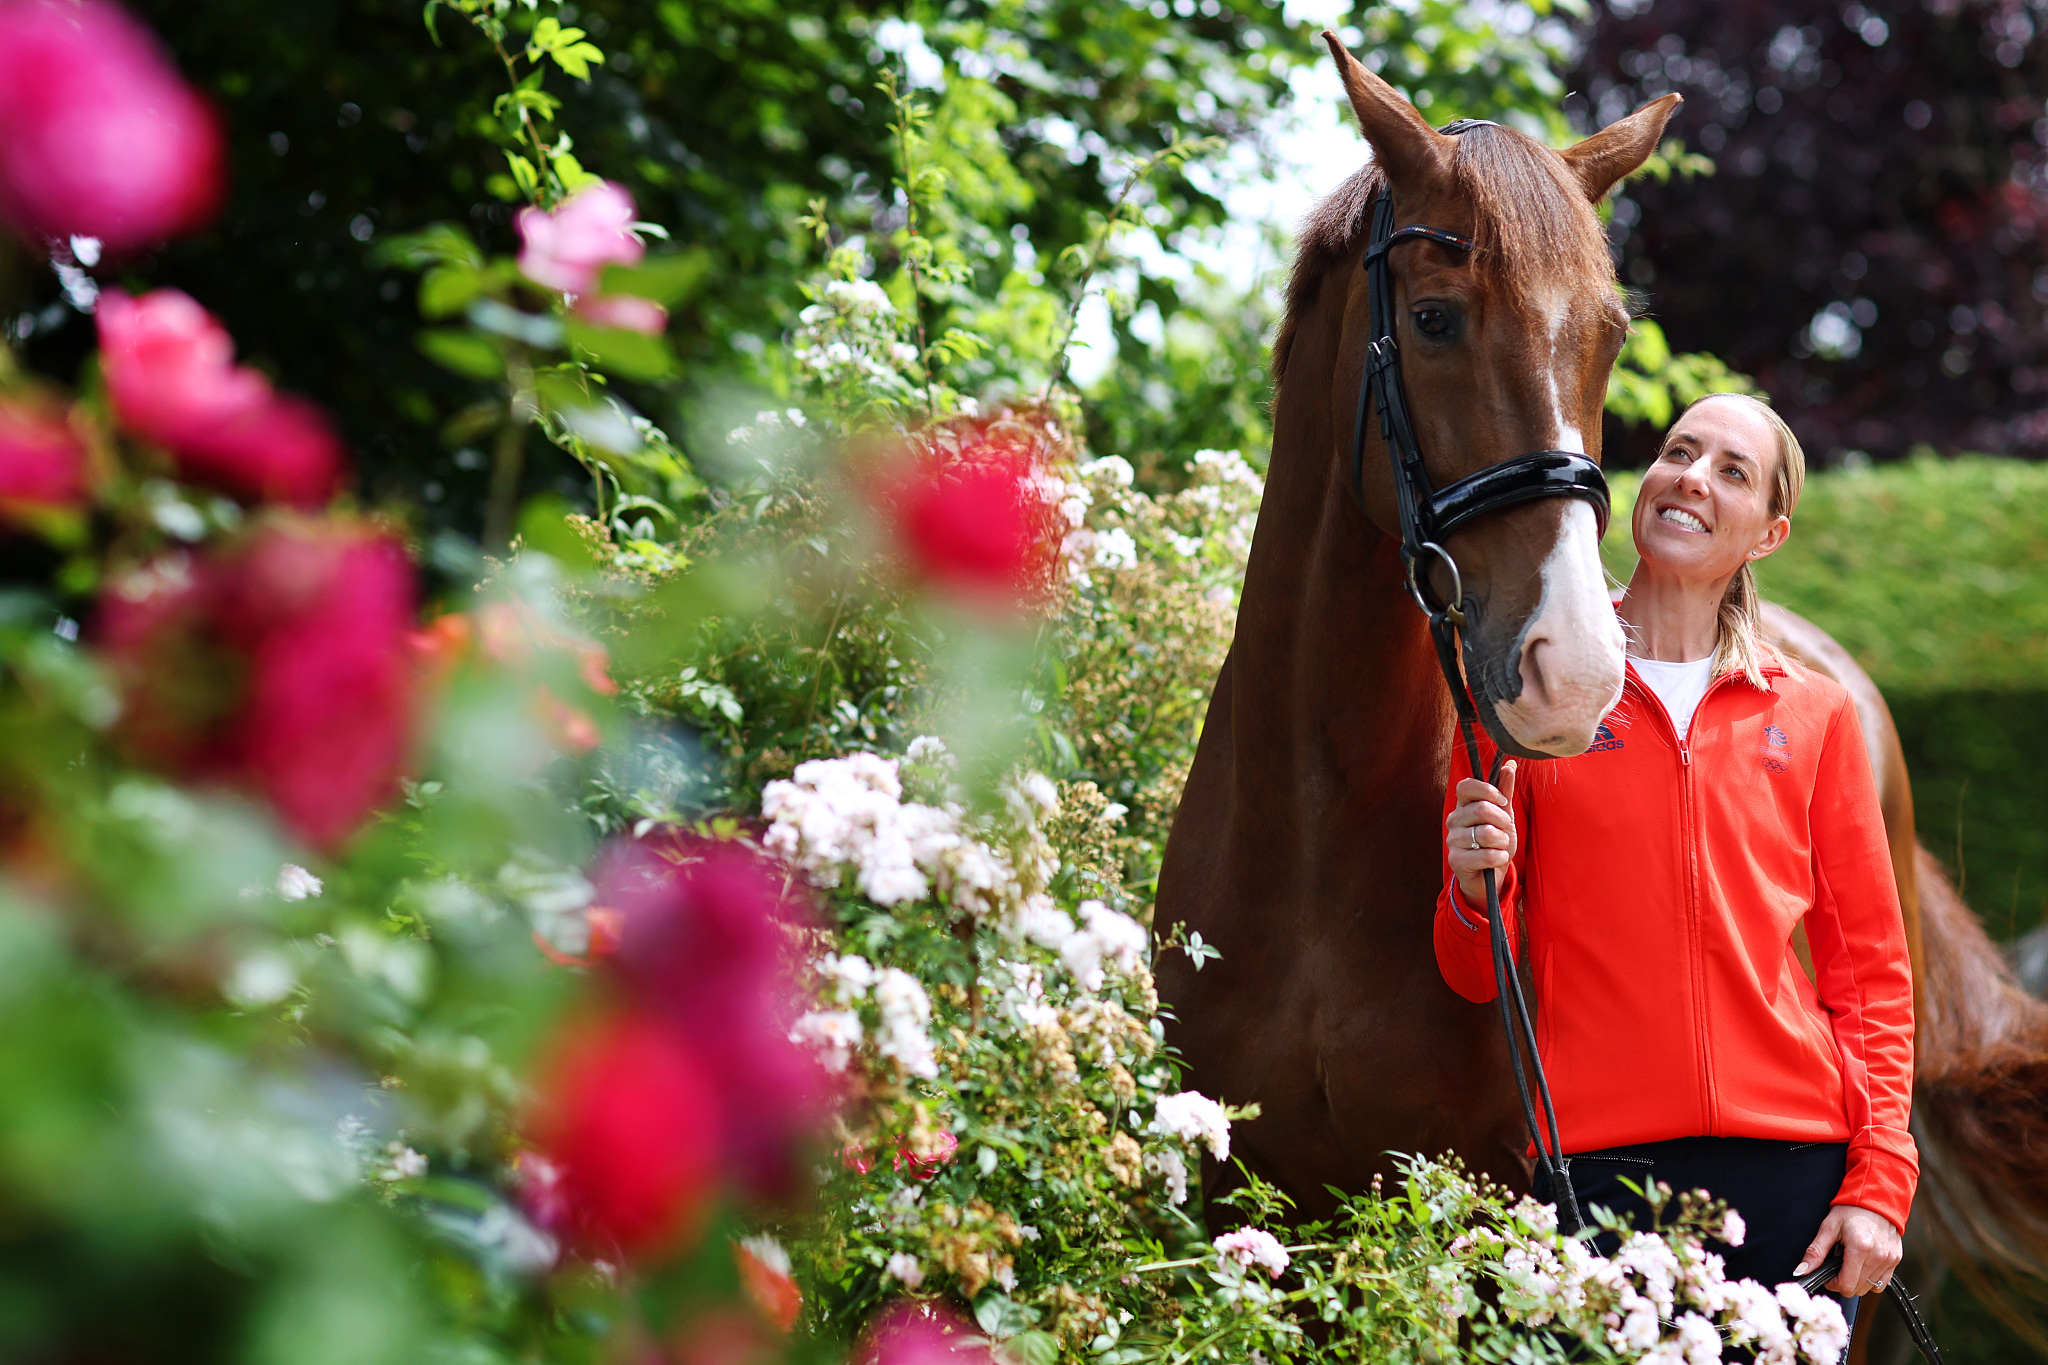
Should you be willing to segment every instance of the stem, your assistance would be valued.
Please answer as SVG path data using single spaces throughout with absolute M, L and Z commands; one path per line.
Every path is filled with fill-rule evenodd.
M 1130 195 L 1165 160 L 1187 156 L 1207 144 L 1215 144 L 1215 139 L 1203 139 L 1191 144 L 1176 141 L 1140 163 L 1121 186 L 1078 282 L 1078 288 L 1068 308 L 1059 346 L 1056 351 L 1053 371 L 1040 400 L 1041 404 L 1049 402 L 1053 391 L 1065 376 L 1068 368 L 1067 355 L 1077 326 L 1079 310 L 1088 295 L 1090 281 L 1101 265 Z
M 493 470 L 487 507 L 484 535 L 485 545 L 494 550 L 508 549 L 523 469 L 523 450 L 524 422 L 512 417 L 500 430 L 495 446 Z
M 829 656 L 829 650 L 845 605 L 845 594 L 835 593 L 833 613 L 825 636 L 816 650 L 819 661 L 807 707 L 805 726 L 807 732 L 815 722 L 815 709 Z
M 493 39 L 493 47 L 505 67 L 522 126 L 536 154 L 537 186 L 531 198 L 537 207 L 541 207 L 541 191 L 545 186 L 549 163 L 547 151 L 540 139 L 529 110 L 524 104 L 516 102 L 519 80 L 514 59 L 499 40 Z
M 922 288 L 917 249 L 920 239 L 917 226 L 916 177 L 912 146 L 910 112 L 912 101 L 901 98 L 891 71 L 888 92 L 896 107 L 897 119 L 895 126 L 903 169 L 903 187 L 906 198 L 906 241 L 905 260 L 913 288 L 913 313 L 920 363 L 923 374 L 928 418 L 937 417 L 927 333 L 922 308 Z
M 975 925 L 971 918 L 962 918 L 954 923 L 954 934 L 967 955 L 971 973 L 968 993 L 971 1025 L 978 1033 L 982 1018 L 982 996 L 979 975 L 979 961 L 974 938 Z
M 509 393 L 507 420 L 496 441 L 484 532 L 484 544 L 492 550 L 508 548 L 516 515 L 523 465 L 525 428 L 539 413 L 531 385 L 532 374 L 522 354 L 508 359 L 507 378 Z
M 1217 1258 L 1213 1255 L 1143 1264 L 1133 1268 L 1129 1273 L 1136 1274 L 1168 1269 L 1184 1268 L 1208 1264 Z M 1304 1252 L 1331 1250 L 1335 1249 L 1334 1244 L 1303 1244 L 1282 1248 L 1291 1255 Z

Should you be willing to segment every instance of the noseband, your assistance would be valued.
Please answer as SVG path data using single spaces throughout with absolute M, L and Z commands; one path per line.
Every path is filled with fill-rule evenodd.
M 1473 521 L 1524 503 L 1558 497 L 1582 499 L 1593 506 L 1603 536 L 1611 508 L 1607 484 L 1599 465 L 1581 453 L 1556 450 L 1534 451 L 1482 469 L 1438 492 L 1432 488 L 1409 413 L 1394 330 L 1393 285 L 1388 257 L 1395 245 L 1423 239 L 1469 254 L 1475 244 L 1467 237 L 1423 224 L 1395 228 L 1391 190 L 1381 189 L 1362 266 L 1368 274 L 1370 342 L 1357 405 L 1352 452 L 1353 492 L 1364 510 L 1363 466 L 1367 404 L 1376 412 L 1391 461 L 1398 506 L 1404 575 L 1408 590 L 1429 621 L 1443 674 L 1454 700 L 1470 772 L 1479 774 L 1475 708 L 1459 661 L 1457 631 L 1467 625 L 1461 573 L 1443 542 Z M 1583 1227 L 1528 1006 L 1506 937 L 1495 872 L 1489 867 L 1484 874 L 1498 1002 L 1525 1120 L 1539 1161 L 1557 1197 L 1560 1224 L 1568 1234 Z M 1452 581 L 1449 599 L 1438 599 L 1430 579 L 1431 560 L 1445 567 Z M 1462 119 L 1439 130 L 1452 136 L 1489 123 Z M 1527 1072 L 1533 1072 L 1537 1089 L 1533 1101 Z M 1498 755 L 1490 779 L 1497 779 L 1503 753 Z M 1535 1100 L 1540 1100 L 1544 1125 L 1539 1129 Z

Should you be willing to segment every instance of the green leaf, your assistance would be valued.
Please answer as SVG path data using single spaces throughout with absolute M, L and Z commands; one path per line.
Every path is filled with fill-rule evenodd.
M 602 178 L 584 170 L 577 159 L 566 151 L 560 151 L 552 157 L 552 165 L 557 177 L 561 182 L 566 194 L 573 195 L 586 186 L 600 182 Z
M 495 379 L 503 375 L 503 358 L 497 347 L 485 338 L 465 329 L 441 328 L 421 331 L 415 339 L 419 349 L 431 359 L 454 372 L 478 379 Z
M 540 186 L 540 177 L 533 164 L 523 156 L 509 152 L 505 152 L 512 175 L 522 192 L 530 196 L 537 194 Z
M 600 291 L 605 294 L 621 294 L 639 297 L 671 308 L 695 293 L 709 272 L 711 261 L 710 253 L 701 249 L 650 258 L 635 266 L 608 265 L 601 274 Z
M 998 1359 L 1018 1365 L 1057 1365 L 1059 1358 L 1059 1340 L 1051 1334 L 1042 1330 L 1034 1329 L 1020 1333 L 1004 1344 L 998 1352 Z
M 553 494 L 543 494 L 530 499 L 523 505 L 518 518 L 518 532 L 527 547 L 549 556 L 573 571 L 585 571 L 595 567 L 595 562 L 589 544 L 567 525 L 571 509 L 566 501 Z
M 670 377 L 676 370 L 675 357 L 664 340 L 628 330 L 596 327 L 570 320 L 564 325 L 568 340 L 579 353 L 586 354 L 598 368 L 625 378 L 648 381 Z
M 593 63 L 603 64 L 606 58 L 601 50 L 589 43 L 578 43 L 570 47 L 553 49 L 549 54 L 565 73 L 578 80 L 587 80 L 589 76 L 589 65 Z
M 420 269 L 432 265 L 459 265 L 479 269 L 484 263 L 484 256 L 467 232 L 458 225 L 443 222 L 432 225 L 418 232 L 391 237 L 379 243 L 369 254 L 370 263 L 380 268 Z
M 428 271 L 422 278 L 419 289 L 419 308 L 423 316 L 433 320 L 458 314 L 483 291 L 484 279 L 481 271 L 464 266 L 438 266 Z

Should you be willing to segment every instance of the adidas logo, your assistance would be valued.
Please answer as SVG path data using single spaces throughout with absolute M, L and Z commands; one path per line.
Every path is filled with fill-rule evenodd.
M 1625 748 L 1624 741 L 1616 737 L 1610 726 L 1603 722 L 1598 726 L 1593 742 L 1590 746 L 1588 752 L 1605 752 Z

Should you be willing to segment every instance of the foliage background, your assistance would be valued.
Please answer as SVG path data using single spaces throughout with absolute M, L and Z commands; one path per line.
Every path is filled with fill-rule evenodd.
M 1999 936 L 2028 928 L 2048 904 L 2048 814 L 2033 768 L 2048 744 L 2040 469 L 1988 459 L 1889 463 L 1915 444 L 2033 454 L 2045 445 L 2038 206 L 2043 49 L 2034 6 L 1969 0 L 1825 7 L 1610 0 L 1583 15 L 1546 5 L 1461 6 L 1426 0 L 1371 7 L 1051 0 L 909 5 L 601 0 L 565 11 L 612 55 L 588 82 L 551 81 L 580 158 L 632 186 L 644 213 L 706 259 L 700 285 L 673 312 L 680 381 L 618 386 L 712 474 L 728 466 L 735 418 L 792 392 L 787 340 L 822 250 L 800 218 L 821 198 L 834 243 L 860 242 L 900 300 L 904 218 L 878 74 L 903 69 L 936 103 L 932 157 L 950 175 L 940 227 L 958 276 L 926 302 L 934 332 L 957 321 L 992 339 L 962 375 L 990 395 L 1037 392 L 1046 380 L 1081 261 L 1124 179 L 1118 161 L 1209 135 L 1256 147 L 1326 19 L 1437 116 L 1516 116 L 1559 137 L 1672 87 L 1689 96 L 1675 133 L 1719 162 L 1718 174 L 1636 182 L 1614 211 L 1622 271 L 1677 350 L 1717 354 L 1773 392 L 1824 465 L 1866 450 L 1880 467 L 1816 478 L 1792 545 L 1765 571 L 1765 590 L 1838 634 L 1888 690 L 1914 770 L 1923 830 Z M 493 57 L 447 13 L 430 42 L 414 0 L 148 3 L 137 7 L 222 110 L 233 141 L 234 199 L 214 230 L 126 267 L 129 282 L 182 286 L 220 314 L 250 359 L 325 403 L 346 426 L 367 502 L 407 508 L 423 536 L 477 537 L 488 473 L 471 414 L 486 390 L 421 359 L 413 278 L 372 255 L 390 236 L 453 219 L 502 252 L 514 242 L 494 101 L 504 82 Z M 1172 492 L 1198 448 L 1264 450 L 1265 342 L 1277 296 L 1173 256 L 1222 215 L 1221 180 L 1199 160 L 1149 177 L 1103 263 L 1116 355 L 1081 407 L 1091 448 L 1128 457 L 1146 488 Z M 26 253 L 0 244 L 0 313 L 30 366 L 69 378 L 91 348 L 91 325 Z M 585 499 L 583 472 L 536 442 L 525 490 Z M 1616 463 L 1640 461 L 1654 421 L 1609 427 Z M 848 741 L 827 727 L 782 750 L 780 763 Z M 627 819 L 635 794 L 622 788 L 600 819 Z M 10 544 L 0 573 L 40 573 Z M 718 719 L 679 695 L 669 700 L 709 730 Z

